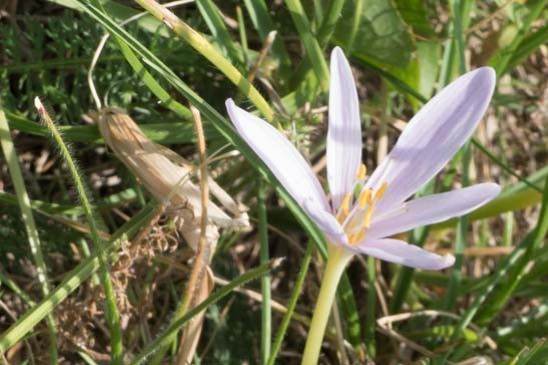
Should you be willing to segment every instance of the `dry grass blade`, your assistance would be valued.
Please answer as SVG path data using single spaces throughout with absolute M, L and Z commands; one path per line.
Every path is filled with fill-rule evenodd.
M 198 148 L 200 160 L 200 177 L 201 207 L 202 213 L 200 219 L 200 236 L 195 258 L 182 307 L 181 313 L 186 312 L 208 297 L 214 288 L 213 274 L 209 266 L 211 260 L 212 250 L 211 246 L 217 242 L 208 241 L 206 236 L 207 222 L 207 208 L 209 200 L 209 191 L 207 179 L 207 164 L 206 144 L 201 117 L 199 112 L 195 107 L 191 106 L 197 139 Z M 182 365 L 191 363 L 197 347 L 200 336 L 205 311 L 204 310 L 192 319 L 186 328 L 184 329 L 178 355 L 177 364 Z
M 174 315 L 175 321 L 210 295 L 214 287 L 213 276 L 209 265 L 219 237 L 219 228 L 245 229 L 249 227 L 248 217 L 243 206 L 236 203 L 207 173 L 207 161 L 205 140 L 199 112 L 192 107 L 197 136 L 200 159 L 200 167 L 199 171 L 191 164 L 173 151 L 149 140 L 130 117 L 121 110 L 113 108 L 104 108 L 97 117 L 100 130 L 107 144 L 121 161 L 126 165 L 156 199 L 163 201 L 168 197 L 171 208 L 167 213 L 176 220 L 180 233 L 196 253 L 194 262 L 183 301 Z M 183 332 L 179 350 L 177 363 L 182 364 L 190 363 L 196 350 L 203 322 L 204 311 L 193 318 Z M 216 199 L 225 210 L 220 207 L 209 199 L 209 190 Z M 191 181 L 190 177 L 195 174 L 199 176 L 200 186 Z M 229 216 L 225 211 L 229 212 L 233 217 Z

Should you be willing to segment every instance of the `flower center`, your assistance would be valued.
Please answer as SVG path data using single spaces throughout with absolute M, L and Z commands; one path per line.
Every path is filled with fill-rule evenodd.
M 365 188 L 361 190 L 358 197 L 354 200 L 354 192 L 352 191 L 345 195 L 336 216 L 337 220 L 342 224 L 348 238 L 349 244 L 354 245 L 360 242 L 365 238 L 367 231 L 370 226 L 376 203 L 383 197 L 388 187 L 388 182 L 383 182 L 379 188 L 375 190 L 369 188 Z M 359 186 L 363 184 L 365 180 L 367 171 L 366 167 L 363 163 L 359 168 L 356 177 L 357 182 L 356 185 Z

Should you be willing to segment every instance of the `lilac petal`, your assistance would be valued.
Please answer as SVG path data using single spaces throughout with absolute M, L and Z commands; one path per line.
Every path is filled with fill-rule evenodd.
M 303 208 L 305 211 L 325 234 L 332 243 L 337 244 L 342 244 L 344 245 L 348 243 L 347 237 L 341 225 L 337 220 L 334 215 L 318 206 L 311 200 L 306 200 L 303 205 Z
M 304 207 L 303 202 L 308 201 L 325 211 L 329 211 L 329 206 L 323 190 L 317 178 L 303 157 L 285 136 L 268 123 L 259 118 L 236 106 L 232 99 L 227 99 L 226 105 L 228 113 L 238 133 L 261 159 L 298 204 Z
M 500 193 L 501 187 L 494 183 L 485 183 L 451 191 L 419 198 L 410 201 L 403 204 L 402 208 L 396 208 L 392 211 L 376 217 L 374 216 L 371 226 L 368 232 L 368 237 L 386 237 L 418 227 L 444 221 L 451 218 L 465 214 L 481 206 L 496 197 Z
M 463 75 L 446 87 L 425 105 L 412 119 L 399 138 L 394 148 L 374 172 L 367 184 L 370 187 L 377 188 L 386 181 L 389 185 L 383 198 L 377 205 L 377 211 L 386 212 L 397 206 L 413 194 L 424 184 L 439 172 L 465 142 L 469 139 L 487 108 L 495 86 L 495 71 L 491 68 L 483 67 Z
M 453 265 L 455 260 L 454 256 L 450 255 L 441 256 L 423 249 L 419 247 L 400 240 L 390 239 L 380 239 L 371 242 L 363 243 L 356 247 L 361 253 L 383 260 L 419 269 L 434 270 L 441 270 Z
M 361 162 L 361 152 L 362 148 L 359 103 L 356 88 L 349 64 L 342 51 L 339 47 L 335 47 L 331 54 L 330 75 L 329 110 L 329 125 L 327 137 L 327 175 L 333 202 L 333 208 L 337 211 L 346 193 L 352 191 L 358 169 Z

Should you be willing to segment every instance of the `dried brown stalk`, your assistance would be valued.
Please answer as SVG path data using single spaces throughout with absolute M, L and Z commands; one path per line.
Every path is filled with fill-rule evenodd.
M 97 117 L 99 128 L 107 144 L 115 154 L 131 171 L 154 197 L 172 208 L 165 212 L 177 220 L 180 233 L 196 253 L 195 258 L 182 305 L 177 310 L 175 318 L 202 301 L 210 294 L 213 288 L 213 274 L 208 266 L 218 241 L 220 228 L 245 229 L 249 227 L 249 220 L 244 208 L 233 200 L 207 173 L 207 160 L 203 130 L 198 110 L 191 107 L 197 132 L 200 161 L 199 171 L 190 163 L 170 149 L 155 143 L 145 136 L 131 117 L 118 108 L 103 108 Z M 177 363 L 187 365 L 194 355 L 201 331 L 204 312 L 193 318 L 185 328 L 182 336 Z M 199 176 L 200 186 L 196 185 L 191 178 L 195 175 Z M 223 208 L 209 199 L 209 191 L 216 200 Z

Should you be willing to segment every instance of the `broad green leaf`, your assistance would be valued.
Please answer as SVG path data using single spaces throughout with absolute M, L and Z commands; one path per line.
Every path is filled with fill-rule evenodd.
M 342 12 L 342 19 L 353 19 L 357 5 L 361 10 L 360 22 L 355 35 L 352 48 L 354 56 L 365 59 L 378 65 L 403 67 L 407 65 L 415 48 L 412 38 L 405 24 L 392 3 L 387 0 L 354 0 L 346 2 Z M 344 45 L 349 34 L 353 34 L 351 21 L 339 21 L 334 36 L 335 42 Z
M 428 19 L 428 13 L 423 0 L 395 0 L 395 5 L 404 21 L 412 28 L 413 32 L 423 37 L 435 37 L 435 32 Z

